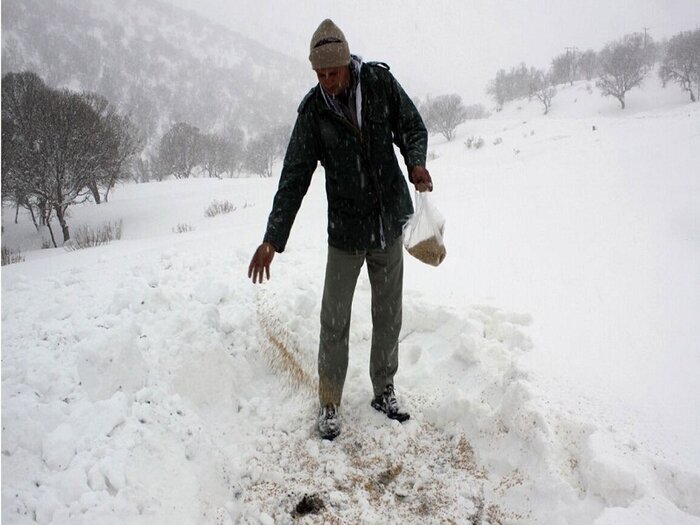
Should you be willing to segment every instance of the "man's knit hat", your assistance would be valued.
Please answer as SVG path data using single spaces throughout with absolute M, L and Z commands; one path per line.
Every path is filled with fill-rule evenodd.
M 342 31 L 329 19 L 325 19 L 319 26 L 313 35 L 310 45 L 310 52 L 309 59 L 314 70 L 325 68 L 347 66 L 351 60 L 349 48 L 348 44 Z

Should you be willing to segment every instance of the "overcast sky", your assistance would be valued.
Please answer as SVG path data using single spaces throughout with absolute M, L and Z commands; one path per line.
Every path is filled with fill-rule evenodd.
M 313 0 L 291 1 L 265 0 L 165 0 L 194 11 L 277 50 L 306 61 L 311 35 L 324 18 L 332 18 L 345 34 L 352 52 L 368 60 L 386 61 L 412 97 L 458 92 L 466 103 L 488 102 L 484 88 L 499 68 L 509 69 L 521 62 L 542 68 L 547 68 L 553 57 L 566 51 L 566 47 L 600 50 L 605 43 L 630 32 L 647 30 L 657 41 L 681 31 L 700 28 L 700 0 L 357 0 L 349 1 Z M 313 73 L 309 71 L 310 85 L 314 82 Z

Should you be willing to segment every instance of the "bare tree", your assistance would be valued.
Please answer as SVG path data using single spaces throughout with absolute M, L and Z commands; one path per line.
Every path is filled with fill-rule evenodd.
M 225 139 L 215 134 L 204 134 L 200 137 L 202 153 L 202 167 L 207 173 L 209 177 L 221 178 L 221 174 L 226 171 L 228 163 L 226 157 L 227 155 L 228 145 Z
M 557 90 L 552 84 L 551 78 L 541 70 L 533 70 L 531 77 L 531 87 L 533 95 L 544 105 L 544 114 L 547 115 L 551 106 L 552 99 L 556 96 Z
M 621 103 L 621 108 L 625 110 L 625 95 L 630 90 L 641 85 L 645 75 L 651 66 L 653 59 L 653 45 L 650 38 L 640 33 L 626 35 L 619 41 L 608 43 L 599 54 L 599 61 L 601 73 L 596 85 L 600 88 L 603 95 L 615 97 Z
M 21 205 L 30 211 L 35 226 L 39 229 L 34 210 L 39 210 L 39 204 L 31 190 L 31 178 L 36 169 L 39 168 L 36 157 L 32 154 L 33 144 L 39 146 L 37 129 L 31 123 L 39 122 L 42 117 L 48 89 L 38 75 L 31 72 L 11 73 L 2 76 L 2 200 L 12 202 L 17 206 L 17 213 Z
M 226 169 L 230 177 L 233 177 L 235 172 L 239 172 L 242 164 L 245 148 L 245 135 L 241 129 L 234 125 L 229 125 L 225 130 L 224 135 L 227 145 L 227 153 L 225 157 L 227 162 Z
M 244 159 L 244 167 L 252 173 L 257 174 L 263 177 L 272 177 L 272 167 L 276 156 L 275 149 L 269 138 L 263 134 L 253 138 L 247 142 Z
M 130 153 L 113 148 L 116 143 L 107 141 L 103 131 L 108 125 L 83 95 L 66 90 L 49 89 L 35 73 L 6 74 L 2 80 L 2 105 L 3 185 L 17 204 L 28 208 L 37 227 L 35 209 L 41 222 L 47 225 L 55 247 L 56 241 L 51 226 L 50 217 L 54 212 L 62 230 L 64 243 L 71 237 L 65 215 L 68 207 L 87 198 L 90 194 L 90 186 L 101 173 L 110 173 L 124 162 Z M 114 152 L 125 154 L 121 161 L 115 160 Z
M 227 173 L 231 176 L 238 169 L 243 148 L 242 143 L 242 139 L 243 135 L 241 131 L 236 129 L 231 132 L 227 132 L 225 136 L 214 134 L 205 134 L 201 136 L 202 167 L 207 173 L 211 177 L 221 178 L 222 174 Z
M 244 165 L 250 172 L 266 177 L 272 177 L 274 162 L 283 156 L 291 134 L 291 128 L 286 125 L 282 125 L 274 128 L 250 140 L 247 145 L 245 154 Z
M 152 161 L 150 157 L 144 154 L 133 158 L 131 166 L 131 176 L 133 181 L 137 183 L 142 183 L 149 182 L 151 179 L 153 174 Z
M 597 55 L 595 51 L 591 49 L 589 49 L 580 55 L 578 62 L 578 68 L 580 72 L 587 81 L 589 81 L 595 76 L 596 76 L 598 64 L 597 63 Z
M 171 175 L 178 179 L 191 177 L 193 169 L 202 163 L 201 135 L 198 128 L 184 122 L 179 122 L 174 125 L 161 139 L 158 151 L 157 168 L 161 177 Z
M 679 84 L 683 90 L 689 91 L 691 102 L 695 102 L 700 96 L 700 29 L 695 30 L 683 32 L 672 37 L 668 43 L 659 73 L 664 84 L 670 80 Z
M 467 109 L 463 104 L 460 96 L 455 94 L 448 94 L 439 96 L 433 99 L 428 99 L 423 106 L 421 112 L 425 121 L 426 126 L 430 132 L 437 133 L 441 133 L 447 141 L 451 141 L 454 137 L 457 126 L 467 120 Z
M 84 201 L 89 195 L 89 184 L 94 174 L 102 168 L 98 152 L 99 144 L 100 125 L 99 117 L 79 94 L 64 90 L 52 93 L 48 100 L 44 124 L 41 128 L 41 148 L 37 151 L 43 169 L 37 172 L 32 191 L 39 194 L 53 208 L 62 231 L 64 243 L 70 239 L 66 213 L 69 206 Z
M 496 78 L 491 81 L 487 89 L 487 94 L 491 95 L 497 102 L 500 110 L 505 102 L 519 98 L 527 97 L 529 100 L 534 96 L 533 85 L 533 78 L 536 74 L 537 70 L 534 68 L 528 68 L 525 63 L 521 63 L 519 66 L 511 68 L 510 72 L 506 73 L 503 69 L 498 72 Z
M 489 114 L 485 107 L 481 104 L 472 104 L 467 106 L 466 107 L 466 116 L 467 120 L 486 118 L 490 115 Z
M 129 118 L 117 114 L 115 108 L 105 98 L 93 93 L 83 94 L 83 99 L 93 110 L 97 116 L 99 121 L 93 134 L 90 139 L 93 156 L 97 162 L 97 166 L 89 177 L 88 186 L 93 196 L 95 203 L 99 204 L 101 200 L 100 190 L 103 191 L 104 200 L 108 201 L 109 191 L 120 181 L 129 177 L 129 165 L 128 161 L 140 147 L 140 142 L 137 138 L 137 132 Z
M 489 83 L 486 90 L 487 94 L 491 96 L 496 102 L 500 111 L 503 107 L 504 103 L 509 100 L 508 80 L 506 71 L 502 69 L 497 72 L 496 77 L 492 80 Z
M 516 98 L 525 97 L 531 98 L 532 94 L 530 87 L 530 82 L 531 72 L 528 68 L 525 63 L 520 63 L 519 66 L 512 68 L 509 76 L 511 85 L 510 92 L 511 90 L 511 98 L 516 99 Z
M 552 61 L 550 71 L 550 75 L 554 84 L 562 84 L 568 82 L 571 84 L 577 79 L 578 66 L 575 51 L 572 49 L 563 54 L 557 55 Z

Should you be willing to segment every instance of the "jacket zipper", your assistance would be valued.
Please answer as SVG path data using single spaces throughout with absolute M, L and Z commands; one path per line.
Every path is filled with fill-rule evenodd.
M 382 198 L 378 181 L 369 168 L 369 162 L 367 162 L 368 166 L 369 176 L 376 191 L 379 207 L 379 231 L 380 245 L 382 249 L 386 249 L 386 244 L 383 220 L 383 213 Z M 364 137 L 361 131 L 354 126 L 346 119 L 336 113 L 329 108 L 324 108 L 324 111 L 326 111 L 332 115 L 332 117 L 336 119 L 358 136 L 362 147 L 363 155 L 364 157 L 364 143 L 365 145 Z

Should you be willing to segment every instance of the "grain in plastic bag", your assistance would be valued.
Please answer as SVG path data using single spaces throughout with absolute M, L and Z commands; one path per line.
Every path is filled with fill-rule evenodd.
M 415 203 L 415 212 L 408 220 L 404 227 L 403 243 L 408 253 L 424 263 L 434 266 L 440 265 L 446 256 L 446 250 L 443 237 L 444 233 L 445 219 L 431 201 L 428 192 L 416 192 Z

